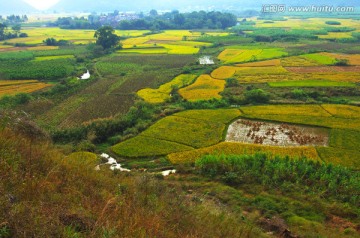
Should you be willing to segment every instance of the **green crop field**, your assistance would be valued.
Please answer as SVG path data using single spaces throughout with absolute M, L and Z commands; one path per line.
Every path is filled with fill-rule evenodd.
M 121 156 L 134 157 L 169 154 L 174 152 L 188 150 L 207 146 L 215 144 L 221 141 L 227 123 L 240 115 L 239 110 L 192 110 L 178 113 L 160 120 L 138 136 L 124 142 L 119 143 L 113 147 L 113 151 Z M 159 142 L 159 148 L 157 148 L 153 151 L 138 147 L 153 148 L 157 143 L 155 142 Z M 177 145 L 178 147 L 171 146 L 164 152 L 166 145 L 163 146 L 163 142 L 169 143 L 172 145 Z M 139 141 L 146 141 L 143 143 L 139 143 Z
M 315 61 L 320 64 L 323 65 L 331 65 L 335 63 L 335 59 L 326 55 L 320 54 L 307 54 L 302 56 L 304 57 L 311 60 Z
M 131 157 L 137 157 L 154 156 L 165 155 L 171 153 L 175 151 L 183 151 L 193 149 L 191 147 L 174 142 L 159 139 L 151 137 L 141 136 L 137 136 L 137 137 L 127 140 L 123 142 L 112 147 L 113 151 L 120 156 Z

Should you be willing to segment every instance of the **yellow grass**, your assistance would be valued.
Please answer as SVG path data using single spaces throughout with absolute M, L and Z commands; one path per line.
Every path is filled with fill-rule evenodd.
M 298 158 L 305 157 L 317 161 L 321 161 L 314 147 L 283 147 L 275 146 L 255 145 L 230 142 L 222 142 L 213 146 L 187 151 L 169 154 L 168 158 L 171 162 L 175 164 L 186 163 L 190 163 L 195 161 L 205 155 L 212 154 L 226 154 L 230 155 L 235 154 L 254 154 L 260 152 L 268 153 L 271 158 L 277 155 L 285 156 L 289 156 L 293 158 Z
M 7 95 L 15 95 L 19 93 L 31 93 L 45 88 L 51 86 L 50 84 L 43 83 L 36 80 L 22 80 L 19 82 L 14 81 L 16 80 L 6 80 L 2 81 L 1 79 L 0 84 L 0 97 Z
M 230 49 L 225 49 L 225 50 L 221 52 L 218 56 L 218 59 L 227 63 L 236 62 L 243 62 L 248 61 L 252 59 L 258 55 L 263 51 L 258 49 L 256 50 L 250 50 Z
M 171 82 L 162 85 L 157 89 L 153 89 L 149 88 L 143 89 L 136 93 L 146 101 L 152 103 L 161 103 L 166 102 L 164 101 L 171 98 L 170 94 L 173 88 L 173 87 L 180 88 L 193 82 L 193 81 L 196 77 L 196 75 L 192 75 L 182 74 L 173 79 Z
M 222 97 L 218 94 L 223 91 L 225 87 L 225 81 L 215 79 L 208 75 L 201 75 L 193 84 L 187 87 L 183 88 L 179 90 L 179 94 L 184 98 L 190 101 L 203 100 L 208 100 L 214 98 L 220 98 Z

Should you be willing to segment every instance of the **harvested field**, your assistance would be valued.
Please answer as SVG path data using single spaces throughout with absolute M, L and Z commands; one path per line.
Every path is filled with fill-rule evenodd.
M 261 144 L 275 146 L 327 146 L 329 141 L 328 130 L 321 128 L 304 126 L 285 124 L 287 123 L 274 123 L 258 121 L 239 119 L 232 123 L 229 127 L 227 132 L 226 141 L 231 142 L 237 142 L 255 144 Z

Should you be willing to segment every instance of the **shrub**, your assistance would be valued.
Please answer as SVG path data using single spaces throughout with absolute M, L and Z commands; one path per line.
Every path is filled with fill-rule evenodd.
M 269 102 L 270 98 L 270 96 L 268 93 L 261 89 L 254 89 L 245 92 L 245 100 L 249 103 L 256 103 L 254 104 L 261 103 L 265 103 Z

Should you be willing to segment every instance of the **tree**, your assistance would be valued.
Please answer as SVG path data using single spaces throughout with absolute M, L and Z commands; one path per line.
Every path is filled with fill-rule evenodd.
M 153 9 L 149 12 L 150 16 L 154 17 L 158 16 L 158 12 L 154 9 Z
M 101 45 L 104 49 L 109 49 L 114 47 L 117 46 L 120 40 L 120 37 L 113 33 L 116 31 L 110 26 L 104 26 L 102 27 L 101 27 L 95 32 L 94 37 L 97 38 L 96 43 L 97 45 Z
M 245 98 L 248 103 L 265 103 L 269 102 L 270 96 L 268 93 L 261 89 L 251 89 L 253 90 L 246 91 L 245 94 Z
M 17 25 L 12 26 L 12 30 L 17 34 L 19 34 L 21 30 L 21 25 L 19 24 L 15 24 Z

